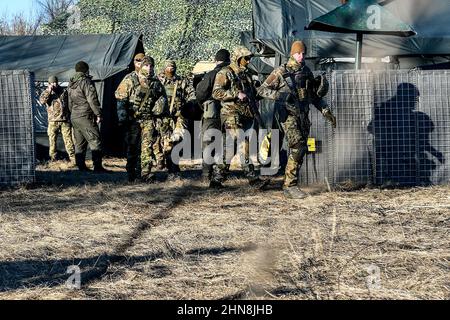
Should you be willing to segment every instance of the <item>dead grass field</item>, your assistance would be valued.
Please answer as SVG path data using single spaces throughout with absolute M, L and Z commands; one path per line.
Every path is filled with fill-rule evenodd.
M 393 190 L 366 189 L 349 192 L 329 192 L 323 187 L 309 188 L 310 197 L 303 201 L 287 200 L 281 195 L 279 178 L 266 192 L 253 191 L 240 176 L 230 180 L 225 191 L 211 191 L 198 178 L 198 173 L 186 172 L 181 180 L 161 181 L 154 184 L 125 184 L 124 161 L 107 160 L 107 167 L 117 172 L 110 175 L 81 174 L 75 171 L 66 171 L 63 163 L 50 167 L 41 164 L 37 170 L 38 183 L 32 186 L 0 191 L 0 299 L 450 299 L 450 186 Z M 82 272 L 80 290 L 67 289 L 65 283 L 68 277 L 66 270 L 69 265 L 79 265 Z M 380 270 L 378 286 L 368 286 L 369 270 Z

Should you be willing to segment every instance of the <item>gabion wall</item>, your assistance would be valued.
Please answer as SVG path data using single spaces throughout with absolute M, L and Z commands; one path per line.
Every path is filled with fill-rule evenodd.
M 33 75 L 26 71 L 0 71 L 0 186 L 9 185 L 15 185 L 23 183 L 30 183 L 35 181 L 35 156 L 34 137 L 33 114 L 32 108 L 33 100 Z
M 330 91 L 327 97 L 329 103 L 338 120 L 338 127 L 334 130 L 327 124 L 320 113 L 312 107 L 310 116 L 312 121 L 311 136 L 317 139 L 319 148 L 317 152 L 309 154 L 301 171 L 301 184 L 325 183 L 327 179 L 330 184 L 341 184 L 349 182 L 355 184 L 372 184 L 388 186 L 403 186 L 441 184 L 450 183 L 450 71 L 335 71 L 328 75 L 330 82 Z

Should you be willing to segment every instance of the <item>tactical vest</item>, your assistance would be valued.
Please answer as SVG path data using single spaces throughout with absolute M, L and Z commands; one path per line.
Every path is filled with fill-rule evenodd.
M 157 117 L 161 116 L 164 112 L 164 107 L 156 103 L 160 97 L 156 89 L 158 82 L 150 80 L 147 86 L 143 86 L 139 83 L 135 91 L 134 98 L 133 109 L 135 118 L 139 120 L 145 120 L 149 119 L 153 117 Z
M 309 113 L 309 104 L 311 103 L 314 92 L 314 79 L 309 71 L 303 67 L 296 71 L 290 71 L 285 63 L 284 68 L 285 72 L 283 74 L 283 78 L 289 88 L 290 92 L 290 96 L 286 102 L 286 107 L 288 112 L 295 115 L 299 115 L 299 113 Z

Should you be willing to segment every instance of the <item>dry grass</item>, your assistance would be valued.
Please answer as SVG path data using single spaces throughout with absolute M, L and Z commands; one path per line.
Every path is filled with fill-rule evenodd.
M 450 299 L 450 186 L 398 190 L 371 189 L 348 192 L 328 192 L 326 186 L 306 189 L 313 195 L 302 201 L 286 200 L 278 189 L 279 181 L 269 191 L 257 192 L 249 188 L 244 179 L 233 178 L 225 191 L 211 191 L 191 173 L 186 173 L 184 180 L 162 181 L 151 185 L 125 183 L 124 162 L 119 160 L 108 160 L 108 166 L 117 172 L 111 175 L 94 175 L 68 171 L 64 162 L 52 166 L 40 165 L 38 173 L 38 185 L 0 192 L 0 299 L 244 299 L 248 298 L 285 299 Z M 71 290 L 65 287 L 66 270 L 69 265 L 79 265 L 82 272 L 82 290 Z M 374 288 L 367 285 L 369 265 L 380 269 L 380 288 Z

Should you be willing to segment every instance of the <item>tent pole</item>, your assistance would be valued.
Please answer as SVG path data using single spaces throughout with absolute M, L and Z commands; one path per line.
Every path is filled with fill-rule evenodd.
M 357 33 L 356 46 L 356 53 L 355 66 L 355 70 L 359 70 L 361 69 L 362 53 L 363 35 L 362 33 Z

